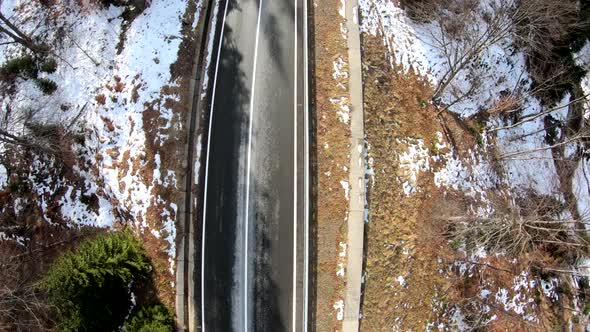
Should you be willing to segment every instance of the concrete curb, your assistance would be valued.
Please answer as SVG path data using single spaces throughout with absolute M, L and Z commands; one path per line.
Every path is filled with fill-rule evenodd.
M 207 56 L 206 46 L 211 35 L 209 31 L 217 27 L 211 27 L 213 2 L 220 0 L 203 0 L 199 20 L 195 29 L 199 32 L 194 44 L 196 50 L 191 73 L 187 121 L 186 126 L 188 130 L 184 153 L 185 159 L 184 165 L 185 173 L 180 182 L 182 186 L 178 201 L 177 238 L 176 277 L 176 294 L 175 307 L 177 318 L 177 331 L 196 331 L 200 330 L 199 312 L 200 308 L 198 304 L 200 297 L 200 292 L 195 290 L 195 269 L 198 259 L 197 255 L 196 240 L 201 227 L 195 217 L 199 212 L 199 208 L 194 202 L 200 198 L 199 184 L 203 182 L 200 178 L 198 184 L 194 182 L 194 172 L 198 171 L 202 178 L 203 171 L 193 169 L 198 155 L 195 150 L 198 133 L 202 133 L 205 120 L 202 108 L 208 104 L 209 94 L 207 90 L 205 98 L 201 97 L 202 84 L 205 77 L 204 63 Z
M 365 192 L 365 147 L 363 97 L 361 47 L 358 13 L 358 0 L 346 0 L 346 26 L 348 31 L 349 89 L 351 106 L 351 140 L 349 181 L 350 193 L 348 221 L 346 282 L 345 307 L 344 311 L 343 332 L 359 332 L 362 269 L 363 265 L 364 230 Z

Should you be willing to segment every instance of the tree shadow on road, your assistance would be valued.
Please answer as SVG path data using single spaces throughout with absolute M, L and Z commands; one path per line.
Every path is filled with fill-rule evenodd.
M 267 220 L 261 215 L 257 215 L 257 221 L 255 229 L 255 252 L 257 255 L 254 260 L 254 284 L 253 295 L 255 299 L 254 314 L 254 331 L 286 331 L 287 329 L 280 311 L 280 304 L 278 296 L 280 290 L 275 280 L 278 274 L 277 271 L 276 260 L 274 263 L 270 255 L 273 249 L 271 241 L 268 234 L 270 230 L 267 226 Z M 269 199 L 268 193 L 263 193 L 263 199 Z
M 200 292 L 203 298 L 205 322 L 200 322 L 212 331 L 231 331 L 234 320 L 232 293 L 234 286 L 234 267 L 236 263 L 236 240 L 231 238 L 239 229 L 237 210 L 239 206 L 238 181 L 244 175 L 238 164 L 241 142 L 244 138 L 242 127 L 247 120 L 250 92 L 246 84 L 246 76 L 241 68 L 244 58 L 237 46 L 235 37 L 231 27 L 226 24 L 223 34 L 221 54 L 213 54 L 212 59 L 220 58 L 217 67 L 215 59 L 212 65 L 214 74 L 209 76 L 216 82 L 212 101 L 207 110 L 212 110 L 208 115 L 207 123 L 211 122 L 211 142 L 204 142 L 208 148 L 208 171 L 207 202 L 204 228 L 205 238 L 204 264 L 206 268 L 202 275 L 204 287 Z M 228 12 L 241 10 L 236 0 L 229 0 Z M 219 44 L 222 19 L 218 19 L 217 36 L 215 46 Z M 219 17 L 222 18 L 225 7 L 221 3 Z M 219 52 L 217 46 L 213 52 Z M 200 288 L 200 282 L 196 286 Z

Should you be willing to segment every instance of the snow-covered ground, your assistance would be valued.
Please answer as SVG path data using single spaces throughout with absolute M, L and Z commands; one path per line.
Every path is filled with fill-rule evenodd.
M 175 255 L 175 224 L 177 208 L 173 202 L 164 201 L 156 189 L 177 188 L 177 179 L 174 170 L 163 168 L 159 149 L 169 138 L 168 132 L 181 127 L 180 115 L 172 110 L 170 105 L 181 98 L 172 91 L 180 85 L 171 78 L 171 65 L 177 61 L 180 44 L 183 38 L 181 30 L 188 0 L 154 0 L 127 28 L 122 48 L 117 48 L 124 26 L 123 14 L 124 8 L 112 6 L 105 8 L 95 4 L 80 5 L 78 1 L 59 1 L 53 6 L 45 7 L 37 1 L 23 0 L 3 0 L 0 10 L 25 32 L 42 38 L 51 47 L 58 64 L 56 73 L 40 75 L 58 83 L 57 91 L 50 95 L 43 94 L 31 80 L 17 79 L 15 94 L 4 96 L 1 101 L 3 111 L 9 107 L 13 110 L 38 109 L 32 121 L 63 124 L 84 135 L 84 145 L 75 147 L 85 160 L 86 167 L 75 167 L 75 171 L 85 182 L 84 188 L 76 188 L 65 182 L 66 194 L 59 201 L 61 216 L 69 223 L 111 228 L 115 223 L 131 221 L 138 227 L 147 229 L 156 237 L 164 237 L 168 244 L 169 261 L 172 269 Z M 19 55 L 23 50 L 18 44 L 0 45 L 0 63 Z M 50 196 L 55 188 L 38 181 L 34 188 L 41 199 L 40 206 L 47 209 L 42 197 Z M 81 202 L 81 196 L 93 194 L 99 198 L 99 208 L 95 211 Z M 160 212 L 159 221 L 149 224 L 148 209 L 157 205 Z M 0 166 L 0 185 L 6 184 L 6 169 Z M 51 166 L 40 162 L 31 166 L 40 169 Z M 155 121 L 147 121 L 148 111 L 155 114 Z M 11 126 L 11 130 L 22 131 L 22 127 Z

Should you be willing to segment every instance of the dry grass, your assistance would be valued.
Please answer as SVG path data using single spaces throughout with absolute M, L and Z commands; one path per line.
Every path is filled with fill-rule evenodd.
M 347 224 L 346 219 L 348 205 L 340 181 L 348 179 L 348 173 L 343 167 L 349 165 L 349 144 L 350 128 L 339 121 L 336 112 L 339 108 L 328 99 L 348 96 L 348 91 L 338 86 L 333 77 L 333 61 L 340 57 L 345 60 L 347 56 L 346 41 L 341 37 L 339 24 L 345 20 L 337 13 L 341 2 L 335 0 L 318 1 L 315 9 L 315 53 L 316 64 L 315 71 L 316 87 L 317 149 L 318 175 L 317 201 L 317 278 L 316 331 L 334 331 L 342 329 L 332 305 L 343 298 L 344 279 L 336 276 L 339 263 L 347 263 L 338 255 L 341 250 L 338 243 L 346 241 Z M 346 86 L 347 82 L 343 80 L 342 85 Z
M 371 146 L 370 155 L 374 160 L 375 184 L 369 188 L 370 222 L 367 228 L 366 257 L 366 279 L 362 326 L 362 331 L 422 330 L 429 321 L 435 321 L 439 319 L 433 309 L 433 300 L 444 301 L 453 294 L 446 291 L 450 285 L 446 274 L 437 272 L 445 266 L 438 262 L 450 262 L 452 254 L 443 238 L 439 236 L 443 230 L 442 225 L 433 221 L 433 203 L 441 198 L 441 192 L 435 187 L 431 176 L 420 174 L 416 184 L 422 191 L 405 197 L 399 178 L 404 176 L 404 170 L 399 166 L 398 155 L 407 151 L 407 145 L 402 141 L 408 137 L 424 140 L 425 146 L 433 146 L 436 141 L 436 131 L 445 132 L 436 117 L 436 112 L 426 101 L 432 93 L 429 85 L 413 74 L 403 75 L 391 69 L 383 57 L 384 52 L 381 39 L 364 36 L 364 61 L 368 68 L 365 72 L 365 123 L 368 140 Z M 444 121 L 455 124 L 452 118 Z M 470 141 L 458 138 L 459 142 Z

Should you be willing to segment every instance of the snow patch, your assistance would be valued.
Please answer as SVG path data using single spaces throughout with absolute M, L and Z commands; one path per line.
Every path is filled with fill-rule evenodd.
M 406 285 L 406 281 L 404 277 L 402 276 L 398 276 L 396 279 L 396 280 L 399 284 L 400 286 L 404 287 Z
M 338 107 L 338 109 L 336 112 L 338 117 L 340 121 L 341 122 L 348 125 L 350 120 L 350 108 L 348 102 L 348 98 L 346 97 L 342 97 L 338 98 L 330 98 L 329 101 L 334 105 Z
M 407 140 L 407 151 L 399 155 L 399 166 L 403 174 L 400 179 L 405 195 L 407 196 L 418 191 L 417 181 L 419 172 L 423 172 L 430 169 L 430 163 L 429 150 L 425 147 L 423 139 Z
M 8 183 L 8 176 L 6 168 L 5 169 L 4 165 L 0 164 L 0 189 L 4 188 Z
M 344 180 L 341 180 L 340 183 L 344 191 L 344 193 L 346 200 L 348 200 L 350 199 L 349 195 L 350 187 L 348 181 Z
M 342 300 L 338 300 L 333 306 L 336 311 L 337 315 L 337 320 L 342 321 L 344 318 L 344 301 Z

